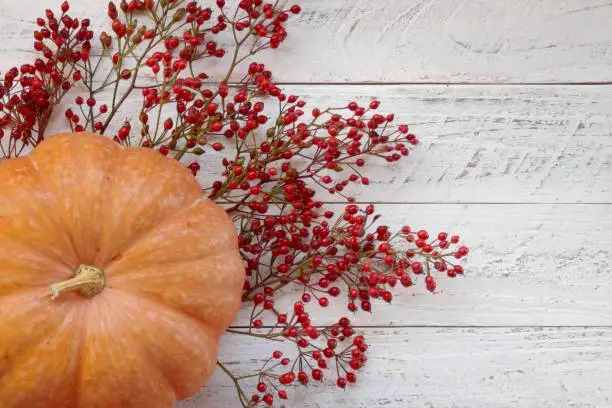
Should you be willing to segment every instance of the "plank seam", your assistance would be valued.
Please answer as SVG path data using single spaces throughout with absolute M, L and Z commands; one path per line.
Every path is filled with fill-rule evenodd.
M 395 85 L 424 86 L 506 86 L 514 87 L 523 86 L 608 86 L 612 85 L 612 81 L 590 81 L 550 82 L 441 82 L 437 81 L 425 82 L 412 82 L 392 81 L 376 82 L 360 81 L 352 82 L 332 81 L 328 82 L 322 81 L 309 81 L 305 82 L 295 81 L 278 81 L 276 85 L 293 86 L 307 86 L 311 85 L 322 86 L 391 86 Z
M 493 330 L 498 329 L 536 329 L 540 328 L 547 329 L 612 329 L 612 325 L 396 325 L 353 325 L 352 328 L 357 329 L 489 329 Z M 243 326 L 231 326 L 230 329 L 248 329 L 251 327 L 242 325 Z M 262 329 L 270 329 L 277 326 L 263 326 Z

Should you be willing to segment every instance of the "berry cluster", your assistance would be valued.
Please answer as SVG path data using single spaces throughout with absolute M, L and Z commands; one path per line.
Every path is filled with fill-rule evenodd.
M 209 8 L 190 0 L 123 0 L 117 4 L 111 1 L 107 9 L 110 29 L 95 36 L 88 21 L 68 16 L 70 5 L 64 1 L 59 17 L 49 10 L 37 22 L 33 45 L 40 58 L 5 73 L 0 89 L 0 144 L 3 158 L 16 157 L 42 140 L 54 107 L 60 105 L 68 126 L 73 132 L 90 131 L 108 135 L 120 144 L 152 149 L 182 162 L 197 176 L 204 160 L 218 164 L 214 180 L 202 186 L 204 193 L 226 208 L 236 225 L 247 274 L 243 294 L 244 309 L 251 312 L 249 328 L 228 330 L 233 334 L 283 342 L 286 350 L 275 348 L 258 371 L 238 376 L 220 361 L 218 365 L 235 383 L 242 406 L 272 405 L 289 397 L 289 387 L 330 380 L 342 389 L 357 381 L 358 372 L 366 363 L 367 341 L 359 335 L 346 314 L 377 311 L 379 306 L 393 301 L 395 289 L 411 287 L 422 280 L 427 290 L 435 293 L 440 276 L 454 278 L 464 272 L 460 262 L 469 252 L 457 236 L 444 232 L 433 234 L 406 226 L 396 229 L 380 224 L 374 205 L 357 205 L 349 190 L 368 187 L 367 163 L 377 159 L 390 165 L 409 156 L 418 141 L 406 124 L 397 123 L 393 114 L 380 112 L 380 101 L 352 101 L 337 107 L 312 107 L 299 95 L 286 94 L 266 66 L 252 59 L 262 50 L 278 48 L 287 38 L 287 23 L 302 10 L 297 4 L 285 8 L 263 0 L 238 0 L 231 7 L 219 0 Z M 127 103 L 139 110 L 134 118 L 122 117 Z M 326 322 L 312 308 L 324 308 L 334 319 Z M 227 60 L 226 68 L 220 76 L 214 69 Z M 224 33 L 234 40 L 231 44 L 221 38 Z M 325 204 L 333 198 L 338 204 Z
M 243 392 L 238 393 L 244 406 L 248 406 L 263 403 L 267 405 L 272 405 L 275 397 L 282 400 L 288 398 L 287 387 L 293 384 L 298 385 L 304 385 L 324 381 L 325 373 L 332 369 L 336 372 L 335 382 L 337 386 L 343 389 L 349 385 L 357 382 L 357 372 L 363 367 L 367 360 L 366 354 L 368 347 L 363 336 L 357 335 L 348 318 L 343 317 L 334 325 L 321 329 L 313 327 L 302 303 L 297 302 L 290 318 L 285 315 L 279 315 L 279 320 L 292 323 L 291 328 L 285 329 L 283 336 L 298 346 L 298 355 L 289 357 L 280 350 L 273 351 L 271 355 L 264 363 L 258 374 L 250 378 L 256 379 L 255 392 L 248 396 Z M 249 379 L 244 377 L 240 380 Z
M 24 64 L 19 67 L 13 67 L 6 72 L 0 85 L 0 142 L 8 132 L 8 140 L 0 143 L 3 158 L 18 157 L 28 146 L 35 145 L 43 140 L 45 131 L 54 106 L 58 104 L 65 95 L 81 77 L 76 65 L 89 59 L 93 36 L 88 19 L 79 20 L 68 16 L 69 4 L 65 2 L 61 5 L 62 13 L 58 17 L 50 10 L 46 11 L 45 16 L 35 20 L 38 27 L 34 34 L 34 49 L 40 56 L 31 64 Z

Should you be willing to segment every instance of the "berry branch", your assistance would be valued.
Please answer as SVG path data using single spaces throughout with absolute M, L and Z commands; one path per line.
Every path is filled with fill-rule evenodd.
M 379 113 L 380 101 L 374 100 L 362 106 L 356 100 L 337 107 L 307 107 L 307 101 L 298 95 L 287 94 L 274 82 L 271 70 L 252 59 L 264 50 L 277 49 L 287 38 L 286 24 L 302 10 L 297 4 L 283 9 L 278 2 L 266 3 L 262 0 L 239 0 L 231 6 L 220 0 L 211 8 L 189 0 L 124 0 L 117 4 L 111 1 L 106 9 L 111 29 L 95 36 L 88 21 L 69 16 L 70 4 L 63 2 L 59 16 L 48 10 L 37 21 L 33 48 L 40 56 L 32 63 L 9 69 L 0 86 L 0 145 L 3 159 L 20 156 L 43 140 L 54 109 L 60 105 L 69 129 L 74 132 L 91 131 L 109 135 L 119 144 L 154 149 L 181 162 L 197 176 L 203 160 L 220 162 L 212 183 L 201 186 L 207 195 L 225 208 L 235 222 L 247 274 L 243 294 L 244 309 L 250 311 L 249 328 L 228 329 L 228 334 L 251 337 L 291 347 L 286 351 L 275 349 L 256 372 L 238 376 L 220 361 L 217 366 L 234 382 L 242 406 L 273 405 L 275 399 L 288 399 L 287 386 L 332 379 L 340 389 L 357 382 L 357 372 L 366 364 L 368 345 L 347 316 L 337 315 L 331 325 L 311 314 L 314 306 L 328 310 L 335 304 L 346 308 L 348 313 L 378 311 L 378 305 L 392 302 L 396 289 L 411 287 L 422 278 L 428 291 L 435 293 L 439 276 L 454 277 L 464 274 L 460 262 L 469 252 L 457 236 L 442 232 L 435 234 L 405 226 L 397 230 L 381 223 L 373 205 L 358 206 L 349 190 L 368 187 L 367 164 L 378 159 L 390 165 L 408 156 L 419 143 L 406 124 L 397 124 L 393 114 Z M 126 118 L 123 113 L 128 103 L 138 107 L 137 120 Z M 288 307 L 278 299 L 295 296 Z

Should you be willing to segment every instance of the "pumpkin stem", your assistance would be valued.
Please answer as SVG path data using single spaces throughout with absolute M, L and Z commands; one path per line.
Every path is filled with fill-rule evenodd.
M 63 293 L 71 291 L 78 291 L 83 297 L 90 298 L 100 293 L 105 288 L 105 276 L 103 271 L 96 267 L 85 265 L 79 265 L 74 278 L 51 285 L 49 289 L 52 299 L 55 299 Z

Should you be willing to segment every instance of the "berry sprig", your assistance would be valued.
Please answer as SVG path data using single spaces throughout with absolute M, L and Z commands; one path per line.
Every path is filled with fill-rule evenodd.
M 373 204 L 357 205 L 351 189 L 369 186 L 368 163 L 376 159 L 390 165 L 410 155 L 419 142 L 406 124 L 397 123 L 392 113 L 381 113 L 378 99 L 363 103 L 352 101 L 338 107 L 310 107 L 304 98 L 286 93 L 274 81 L 272 71 L 252 58 L 264 50 L 277 48 L 287 39 L 287 23 L 302 10 L 297 4 L 285 8 L 260 0 L 240 0 L 228 5 L 220 0 L 208 7 L 191 0 L 124 0 L 107 4 L 110 29 L 94 35 L 89 20 L 70 17 L 68 2 L 62 3 L 59 16 L 48 10 L 37 22 L 33 48 L 41 56 L 32 63 L 9 69 L 0 86 L 0 144 L 3 158 L 17 157 L 43 140 L 55 106 L 60 106 L 68 128 L 75 132 L 90 131 L 108 135 L 122 145 L 149 148 L 180 161 L 197 176 L 204 160 L 218 163 L 217 170 L 206 164 L 212 180 L 201 186 L 205 194 L 224 207 L 235 222 L 247 276 L 243 292 L 244 309 L 250 312 L 249 328 L 228 330 L 232 334 L 269 340 L 274 347 L 258 372 L 237 376 L 221 362 L 217 363 L 236 385 L 242 407 L 269 405 L 289 397 L 290 387 L 330 380 L 343 389 L 354 383 L 367 360 L 368 343 L 353 326 L 360 312 L 376 313 L 381 305 L 394 301 L 395 291 L 423 281 L 426 289 L 435 293 L 439 277 L 453 278 L 464 273 L 461 261 L 469 252 L 457 236 L 442 232 L 435 234 L 405 226 L 398 229 L 382 224 Z M 136 118 L 124 117 L 126 103 L 139 108 Z M 312 312 L 316 307 L 326 310 L 332 324 Z M 278 350 L 278 341 L 284 342 L 286 350 Z M 344 205 L 337 214 L 332 209 Z
M 294 190 L 299 189 L 309 180 L 312 187 L 317 187 L 349 199 L 343 192 L 350 183 L 368 185 L 370 179 L 359 171 L 365 166 L 367 157 L 384 159 L 388 162 L 394 162 L 409 154 L 410 148 L 418 143 L 416 137 L 410 133 L 407 125 L 395 125 L 393 114 L 383 115 L 375 112 L 381 104 L 376 100 L 363 107 L 352 101 L 345 107 L 321 109 L 315 107 L 306 113 L 307 101 L 295 95 L 286 95 L 269 80 L 271 73 L 260 64 L 251 64 L 249 72 L 255 72 L 255 78 L 267 78 L 258 82 L 258 88 L 243 87 L 238 90 L 224 118 L 230 117 L 225 121 L 217 121 L 219 132 L 213 135 L 212 148 L 219 151 L 225 149 L 228 140 L 235 142 L 221 164 L 227 170 L 223 173 L 224 179 L 215 181 L 209 194 L 211 198 L 225 200 L 238 204 L 248 202 L 263 208 L 267 202 L 277 200 L 291 202 L 305 198 L 304 194 L 291 194 Z M 271 97 L 278 100 L 279 111 L 273 121 L 268 115 L 265 101 Z M 232 152 L 234 157 L 226 158 Z

